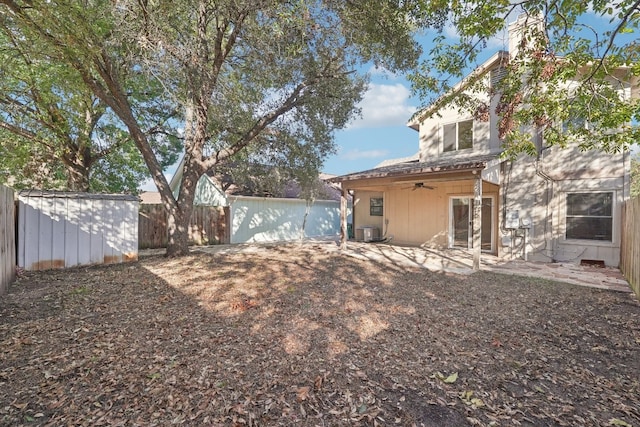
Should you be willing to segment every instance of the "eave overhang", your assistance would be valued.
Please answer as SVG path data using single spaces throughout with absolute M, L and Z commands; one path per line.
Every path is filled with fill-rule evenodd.
M 428 162 L 408 162 L 349 174 L 332 178 L 331 182 L 341 183 L 343 189 L 375 183 L 376 185 L 423 180 L 442 180 L 468 178 L 487 168 L 488 164 L 498 158 L 497 154 L 466 158 L 451 158 Z

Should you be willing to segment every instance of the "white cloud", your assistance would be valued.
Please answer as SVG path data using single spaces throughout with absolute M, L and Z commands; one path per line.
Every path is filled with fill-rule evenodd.
M 376 158 L 381 158 L 385 157 L 389 155 L 389 150 L 363 150 L 355 149 L 349 151 L 344 154 L 340 155 L 340 158 L 346 160 L 354 160 Z
M 416 107 L 408 104 L 410 96 L 410 90 L 402 84 L 398 83 L 393 85 L 377 84 L 370 84 L 367 91 L 359 105 L 362 111 L 362 117 L 353 121 L 347 129 L 367 128 L 391 126 L 401 126 L 406 124 L 416 110 Z

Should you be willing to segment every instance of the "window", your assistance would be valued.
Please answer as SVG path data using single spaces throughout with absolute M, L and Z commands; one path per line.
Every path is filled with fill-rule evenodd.
M 383 216 L 383 198 L 370 198 L 370 216 Z
M 566 205 L 566 239 L 581 239 L 607 241 L 612 241 L 612 227 L 613 223 L 612 210 L 613 192 L 605 192 L 601 193 L 577 193 L 567 194 Z
M 570 130 L 587 129 L 589 128 L 588 123 L 583 117 L 572 117 L 562 122 L 562 132 L 565 133 L 569 132 Z
M 472 148 L 473 138 L 473 119 L 461 122 L 443 125 L 443 151 L 446 152 Z
M 561 129 L 562 133 L 566 133 L 570 131 L 579 131 L 585 129 L 589 129 L 589 124 L 585 117 L 585 112 L 581 109 L 576 107 L 576 99 L 572 97 L 569 101 L 569 107 L 567 111 L 567 117 L 562 121 L 561 125 Z

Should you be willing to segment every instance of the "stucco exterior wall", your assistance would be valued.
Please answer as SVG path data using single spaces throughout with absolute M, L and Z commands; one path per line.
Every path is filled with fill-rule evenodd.
M 497 127 L 490 125 L 497 123 L 497 117 L 495 113 L 495 105 L 497 101 L 497 97 L 490 98 L 486 95 L 475 93 L 475 97 L 483 102 L 491 104 L 489 120 L 485 121 L 473 118 L 469 112 L 464 112 L 453 106 L 443 108 L 431 117 L 425 119 L 420 123 L 419 138 L 419 151 L 420 161 L 427 161 L 445 157 L 460 158 L 468 157 L 472 155 L 479 155 L 499 153 L 501 149 L 501 143 L 498 137 Z M 473 148 L 458 151 L 444 152 L 442 140 L 442 125 L 459 122 L 464 120 L 473 120 Z M 489 84 L 490 73 L 483 79 L 481 84 L 488 88 Z
M 354 195 L 353 221 L 354 229 L 365 226 L 370 227 L 377 227 L 380 231 L 380 235 L 382 236 L 384 232 L 384 213 L 383 216 L 370 216 L 370 198 L 383 198 L 383 213 L 388 209 L 389 205 L 382 192 L 377 192 L 357 190 Z
M 473 197 L 474 191 L 474 184 L 472 180 L 431 183 L 424 183 L 434 189 L 423 188 L 415 190 L 411 188 L 395 188 L 385 191 L 385 220 L 388 220 L 387 236 L 393 236 L 392 242 L 399 244 L 412 245 L 423 245 L 436 248 L 445 248 L 449 246 L 450 203 L 451 197 Z M 483 197 L 492 197 L 494 201 L 493 219 L 494 227 L 494 243 L 497 239 L 498 209 L 498 186 L 485 182 L 483 186 Z
M 559 148 L 555 147 L 543 151 L 538 164 L 534 158 L 523 156 L 512 163 L 504 162 L 501 193 L 505 203 L 501 218 L 509 212 L 517 211 L 520 218 L 531 218 L 532 227 L 526 231 L 526 244 L 523 230 L 507 230 L 503 222 L 500 232 L 501 241 L 500 256 L 523 258 L 526 250 L 528 260 L 548 262 L 579 262 L 583 260 L 603 260 L 606 265 L 617 267 L 620 259 L 621 225 L 621 204 L 629 195 L 629 175 L 630 163 L 628 154 L 610 154 L 594 151 L 582 152 L 576 147 Z M 609 192 L 613 193 L 612 214 L 612 241 L 566 239 L 566 202 L 568 193 Z

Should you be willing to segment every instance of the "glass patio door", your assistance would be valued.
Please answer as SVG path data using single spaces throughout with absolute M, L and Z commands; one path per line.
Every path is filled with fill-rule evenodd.
M 473 209 L 474 201 L 472 197 L 452 197 L 450 200 L 450 217 L 449 246 L 458 248 L 471 249 L 473 246 Z M 493 251 L 493 198 L 487 197 L 482 199 L 481 247 L 483 251 Z

